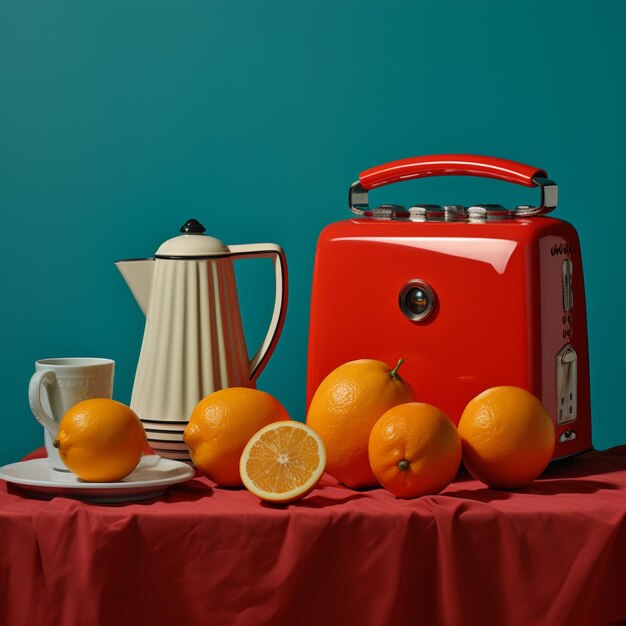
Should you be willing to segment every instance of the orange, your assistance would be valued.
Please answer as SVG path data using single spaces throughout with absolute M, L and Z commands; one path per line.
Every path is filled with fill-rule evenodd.
M 551 417 L 539 399 L 526 390 L 512 386 L 501 386 L 488 389 L 471 400 L 463 411 L 458 427 L 463 442 L 463 463 L 473 476 L 490 486 L 501 488 L 518 488 L 528 485 L 540 475 L 548 464 L 553 454 L 555 443 L 555 432 Z
M 322 382 L 316 391 L 310 404 L 306 421 L 321 437 L 326 448 L 327 462 L 326 471 L 350 488 L 372 487 L 378 483 L 369 463 L 368 454 L 368 442 L 372 428 L 378 419 L 389 409 L 397 405 L 415 400 L 414 392 L 410 385 L 398 375 L 398 369 L 402 363 L 402 358 L 393 370 L 384 362 L 370 359 L 362 359 L 343 364 L 330 373 Z
M 294 501 L 305 496 L 316 486 L 324 471 L 326 458 L 324 444 L 315 431 L 300 422 L 292 421 L 280 421 L 264 427 L 252 437 L 244 449 L 240 461 L 240 472 L 242 480 L 247 489 L 265 501 L 284 504 Z
M 372 469 L 380 484 L 397 497 L 408 498 L 437 493 L 446 487 L 454 479 L 461 462 L 461 440 L 455 425 L 439 408 L 417 401 L 397 406 L 387 411 L 375 424 L 369 437 L 369 458 Z
M 193 410 L 183 436 L 194 464 L 203 474 L 221 486 L 232 487 L 243 487 L 239 471 L 239 461 L 245 446 L 253 435 L 261 428 L 273 422 L 290 419 L 286 410 L 279 401 L 269 394 L 259 390 L 240 387 L 233 387 L 214 392 L 202 399 Z
M 146 446 L 146 437 L 144 429 L 137 415 L 127 406 L 114 400 L 96 398 L 80 402 L 67 411 L 61 420 L 57 436 L 53 444 L 59 451 L 60 457 L 67 468 L 82 480 L 90 482 L 113 482 L 121 480 L 132 472 L 137 466 Z

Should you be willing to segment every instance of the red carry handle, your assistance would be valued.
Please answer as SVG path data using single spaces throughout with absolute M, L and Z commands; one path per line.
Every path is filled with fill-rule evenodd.
M 402 181 L 435 176 L 476 176 L 501 180 L 529 187 L 541 187 L 541 201 L 538 206 L 520 205 L 515 210 L 515 216 L 531 216 L 544 214 L 556 208 L 558 197 L 558 188 L 555 182 L 549 179 L 545 170 L 511 160 L 486 156 L 463 154 L 442 154 L 415 157 L 389 162 L 363 171 L 356 182 L 351 185 L 349 192 L 349 204 L 353 213 L 364 216 L 379 215 L 404 216 L 404 207 L 393 205 L 385 205 L 375 208 L 370 208 L 368 202 L 368 191 L 380 187 Z
M 386 185 L 406 180 L 436 176 L 476 176 L 497 179 L 530 187 L 536 187 L 537 183 L 533 179 L 537 177 L 547 178 L 547 172 L 541 169 L 510 160 L 494 157 L 464 154 L 440 154 L 442 155 L 419 156 L 394 161 L 364 170 L 359 177 L 360 184 L 366 191 Z

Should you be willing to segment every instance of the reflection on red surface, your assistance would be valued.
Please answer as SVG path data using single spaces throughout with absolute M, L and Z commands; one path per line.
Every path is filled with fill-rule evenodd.
M 488 263 L 500 274 L 504 273 L 507 263 L 518 244 L 514 241 L 485 238 L 479 238 L 463 239 L 448 237 L 369 237 L 367 241 L 380 244 L 388 244 L 396 246 L 406 246 L 427 251 Z M 361 238 L 351 237 L 337 239 L 337 241 L 352 241 L 361 240 Z

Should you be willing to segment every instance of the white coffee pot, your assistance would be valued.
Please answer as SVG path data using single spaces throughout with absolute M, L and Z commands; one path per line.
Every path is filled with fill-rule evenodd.
M 287 304 L 287 269 L 285 254 L 278 245 L 268 243 L 227 246 L 219 240 L 204 234 L 205 228 L 196 220 L 190 219 L 180 228 L 181 234 L 165 242 L 157 250 L 154 258 L 116 261 L 117 266 L 146 317 L 145 330 L 132 393 L 131 406 L 144 423 L 150 443 L 161 455 L 184 459 L 182 454 L 167 454 L 167 450 L 186 452 L 182 439 L 182 431 L 193 409 L 200 400 L 213 391 L 234 386 L 255 387 L 255 382 L 275 348 L 284 322 Z M 242 324 L 233 261 L 237 259 L 261 258 L 273 258 L 275 273 L 275 301 L 272 318 L 265 338 L 252 358 L 248 354 Z

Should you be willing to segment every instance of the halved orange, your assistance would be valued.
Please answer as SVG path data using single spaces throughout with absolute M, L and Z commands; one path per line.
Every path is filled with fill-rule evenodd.
M 318 434 L 304 423 L 293 421 L 278 421 L 261 428 L 249 441 L 245 447 L 240 460 L 240 472 L 242 481 L 248 490 L 263 500 L 274 503 L 286 504 L 303 497 L 315 487 L 324 472 L 326 461 L 326 455 L 324 445 Z

